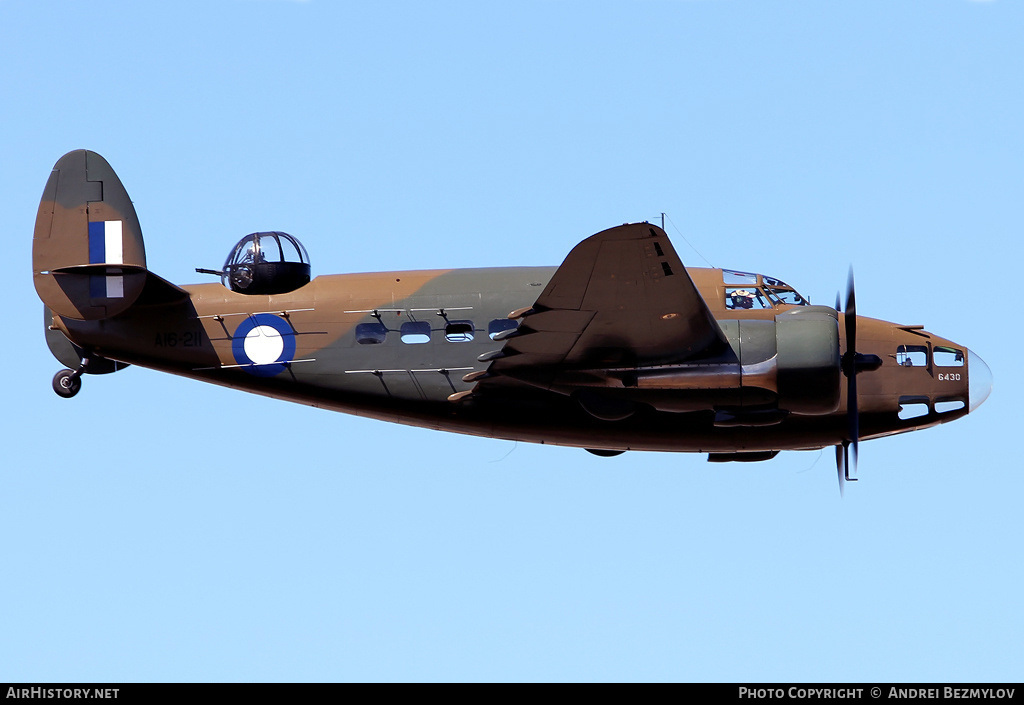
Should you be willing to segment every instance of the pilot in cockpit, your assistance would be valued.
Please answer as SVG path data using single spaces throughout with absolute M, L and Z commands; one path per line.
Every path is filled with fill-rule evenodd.
M 755 294 L 745 289 L 738 289 L 730 293 L 730 308 L 735 309 L 752 309 L 754 305 Z

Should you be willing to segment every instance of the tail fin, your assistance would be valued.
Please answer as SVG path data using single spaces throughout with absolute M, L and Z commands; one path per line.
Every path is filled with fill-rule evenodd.
M 103 157 L 91 151 L 78 150 L 66 154 L 56 163 L 44 190 L 36 221 L 33 245 L 33 267 L 35 288 L 43 303 L 57 315 L 82 320 L 97 320 L 117 315 L 132 306 L 142 293 L 148 278 L 142 233 L 135 210 L 126 191 L 111 167 Z

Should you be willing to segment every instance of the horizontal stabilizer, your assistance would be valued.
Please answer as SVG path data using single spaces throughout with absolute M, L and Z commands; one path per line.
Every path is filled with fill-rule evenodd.
M 85 265 L 74 267 L 65 267 L 49 272 L 63 291 L 68 293 L 69 298 L 82 298 L 87 295 L 93 298 L 115 298 L 126 289 L 139 292 L 134 296 L 133 305 L 138 306 L 160 305 L 177 303 L 188 298 L 189 294 L 183 289 L 143 268 L 135 267 L 104 265 Z

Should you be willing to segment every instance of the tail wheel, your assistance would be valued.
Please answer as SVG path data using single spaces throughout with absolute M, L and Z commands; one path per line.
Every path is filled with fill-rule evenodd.
M 80 375 L 69 369 L 62 369 L 54 376 L 52 384 L 54 391 L 60 396 L 66 398 L 70 398 L 76 395 L 79 391 L 82 385 Z

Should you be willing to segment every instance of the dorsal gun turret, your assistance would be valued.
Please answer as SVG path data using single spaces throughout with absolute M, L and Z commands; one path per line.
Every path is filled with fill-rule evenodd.
M 308 255 L 304 247 L 295 237 L 280 231 L 251 233 L 241 239 L 232 250 L 223 266 L 222 279 L 225 286 L 235 292 L 251 295 L 265 295 L 286 293 L 302 287 L 310 281 L 310 264 Z

